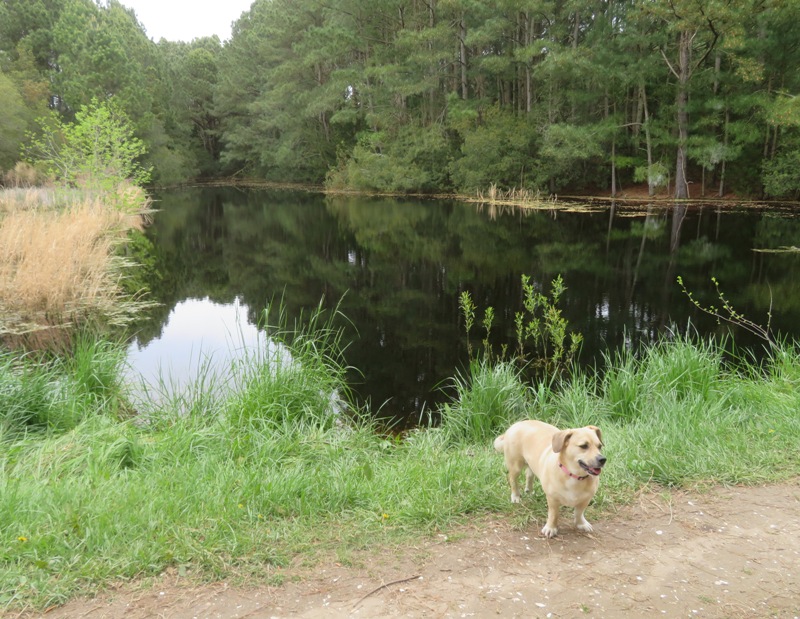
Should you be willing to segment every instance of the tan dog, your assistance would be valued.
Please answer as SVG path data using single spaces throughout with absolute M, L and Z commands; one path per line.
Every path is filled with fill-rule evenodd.
M 563 505 L 575 508 L 575 525 L 578 530 L 588 532 L 593 530 L 591 524 L 584 518 L 584 511 L 595 494 L 599 484 L 599 476 L 607 458 L 600 452 L 603 446 L 600 428 L 593 426 L 562 431 L 551 425 L 537 420 L 529 420 L 516 423 L 494 441 L 495 450 L 504 454 L 511 491 L 511 502 L 520 503 L 518 476 L 525 468 L 526 476 L 526 492 L 532 491 L 533 475 L 537 477 L 547 498 L 548 510 L 547 522 L 540 533 L 550 539 L 558 533 L 559 508 Z

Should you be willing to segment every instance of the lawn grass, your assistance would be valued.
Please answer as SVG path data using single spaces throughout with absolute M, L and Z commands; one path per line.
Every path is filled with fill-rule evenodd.
M 638 354 L 610 356 L 601 372 L 577 372 L 560 384 L 527 386 L 510 366 L 475 363 L 457 382 L 458 398 L 442 409 L 440 427 L 419 429 L 397 437 L 379 431 L 349 403 L 337 337 L 322 324 L 309 329 L 269 330 L 271 346 L 254 354 L 231 375 L 227 395 L 153 408 L 130 417 L 120 376 L 122 359 L 114 344 L 83 342 L 76 358 L 43 360 L 9 352 L 0 353 L 0 608 L 44 608 L 125 580 L 157 575 L 171 567 L 196 580 L 225 579 L 280 581 L 286 567 L 298 561 L 312 565 L 320 556 L 347 556 L 352 550 L 398 544 L 490 515 L 528 527 L 547 512 L 540 494 L 512 506 L 500 456 L 491 447 L 493 437 L 518 418 L 536 417 L 566 428 L 591 423 L 601 426 L 609 462 L 593 506 L 594 518 L 630 500 L 647 484 L 682 487 L 712 484 L 765 483 L 795 476 L 800 436 L 800 356 L 795 346 L 778 347 L 764 363 L 727 364 L 718 345 L 684 340 L 659 343 Z

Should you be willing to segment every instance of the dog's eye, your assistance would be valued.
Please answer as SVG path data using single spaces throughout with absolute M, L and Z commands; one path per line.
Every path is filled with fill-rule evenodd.
M 587 442 L 586 444 L 579 445 L 581 449 L 585 450 L 589 448 L 589 444 Z

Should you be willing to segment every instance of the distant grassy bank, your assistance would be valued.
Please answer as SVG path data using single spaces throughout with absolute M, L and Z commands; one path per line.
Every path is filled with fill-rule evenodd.
M 594 423 L 602 427 L 609 462 L 591 512 L 597 522 L 604 511 L 631 500 L 642 487 L 768 482 L 795 476 L 800 437 L 800 355 L 794 346 L 777 347 L 765 363 L 727 366 L 717 345 L 682 341 L 662 342 L 635 356 L 626 353 L 609 359 L 601 375 L 578 373 L 557 388 L 523 384 L 512 366 L 475 363 L 457 383 L 458 397 L 441 410 L 442 424 L 395 437 L 380 433 L 349 401 L 336 334 L 318 323 L 309 328 L 271 333 L 272 341 L 287 343 L 256 352 L 230 372 L 233 391 L 224 396 L 210 384 L 191 390 L 179 405 L 141 405 L 134 417 L 121 372 L 124 357 L 117 345 L 83 338 L 69 359 L 0 352 L 0 608 L 46 607 L 124 580 L 156 575 L 171 567 L 186 578 L 283 581 L 296 561 L 311 565 L 323 555 L 348 563 L 352 550 L 405 542 L 433 532 L 447 530 L 487 514 L 502 514 L 519 527 L 535 531 L 546 510 L 541 494 L 512 506 L 500 457 L 492 450 L 491 439 L 514 420 L 533 416 L 563 427 Z

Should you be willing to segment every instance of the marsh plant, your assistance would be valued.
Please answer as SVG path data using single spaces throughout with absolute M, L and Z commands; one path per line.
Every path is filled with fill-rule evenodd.
M 555 207 L 558 200 L 553 196 L 543 196 L 539 190 L 532 190 L 524 188 L 512 188 L 505 190 L 498 187 L 495 183 L 491 183 L 486 191 L 477 190 L 475 201 L 482 204 L 497 205 L 505 205 L 533 209 L 549 209 Z
M 334 326 L 334 321 L 341 315 L 338 306 L 326 311 L 322 302 L 305 317 L 301 315 L 290 325 L 283 305 L 279 302 L 270 305 L 264 310 L 261 323 L 264 334 L 264 345 L 257 350 L 247 352 L 234 375 L 235 385 L 231 388 L 232 395 L 225 407 L 225 414 L 229 422 L 237 427 L 257 433 L 271 433 L 299 421 L 327 429 L 338 423 L 343 423 L 351 397 L 345 378 L 347 369 L 344 361 L 341 329 Z
M 509 358 L 507 345 L 502 345 L 498 354 L 494 352 L 491 340 L 491 334 L 495 319 L 495 309 L 490 306 L 485 309 L 481 323 L 484 334 L 482 341 L 483 358 L 488 361 L 513 361 L 520 367 L 530 366 L 544 375 L 549 376 L 560 374 L 569 370 L 573 361 L 579 353 L 583 338 L 582 334 L 570 331 L 568 322 L 558 305 L 561 297 L 566 289 L 561 274 L 552 280 L 549 293 L 542 292 L 528 275 L 522 274 L 521 279 L 523 308 L 514 314 L 514 327 L 516 339 L 513 357 Z M 468 355 L 470 360 L 475 360 L 470 333 L 475 325 L 477 307 L 468 290 L 459 295 L 459 304 L 466 334 Z
M 92 321 L 97 323 L 126 324 L 141 307 L 142 299 L 124 293 L 122 283 L 132 266 L 131 261 L 119 255 L 117 248 L 126 240 L 128 231 L 141 227 L 148 199 L 140 189 L 131 186 L 120 199 L 127 203 L 135 200 L 140 206 L 139 212 L 109 207 L 110 197 L 84 197 L 64 202 L 59 197 L 52 207 L 44 206 L 39 201 L 42 191 L 30 190 L 32 197 L 17 199 L 0 218 L 0 333 L 24 333 L 52 327 L 76 326 Z
M 469 292 L 461 291 L 459 302 L 467 342 L 468 366 L 467 371 L 458 373 L 452 382 L 457 396 L 454 402 L 443 405 L 441 411 L 442 427 L 450 438 L 459 441 L 489 442 L 512 422 L 529 416 L 530 411 L 546 392 L 573 369 L 573 360 L 579 351 L 582 338 L 580 333 L 570 332 L 568 323 L 557 304 L 566 288 L 560 275 L 552 280 L 549 295 L 539 291 L 528 275 L 522 275 L 523 308 L 515 313 L 514 321 L 516 340 L 514 350 L 510 354 L 506 343 L 500 346 L 499 352 L 495 352 L 491 336 L 496 317 L 494 307 L 488 306 L 479 320 L 477 315 L 478 309 Z M 472 333 L 478 319 L 482 337 L 479 353 L 473 348 Z M 530 388 L 526 376 L 531 376 L 540 385 L 535 391 Z

